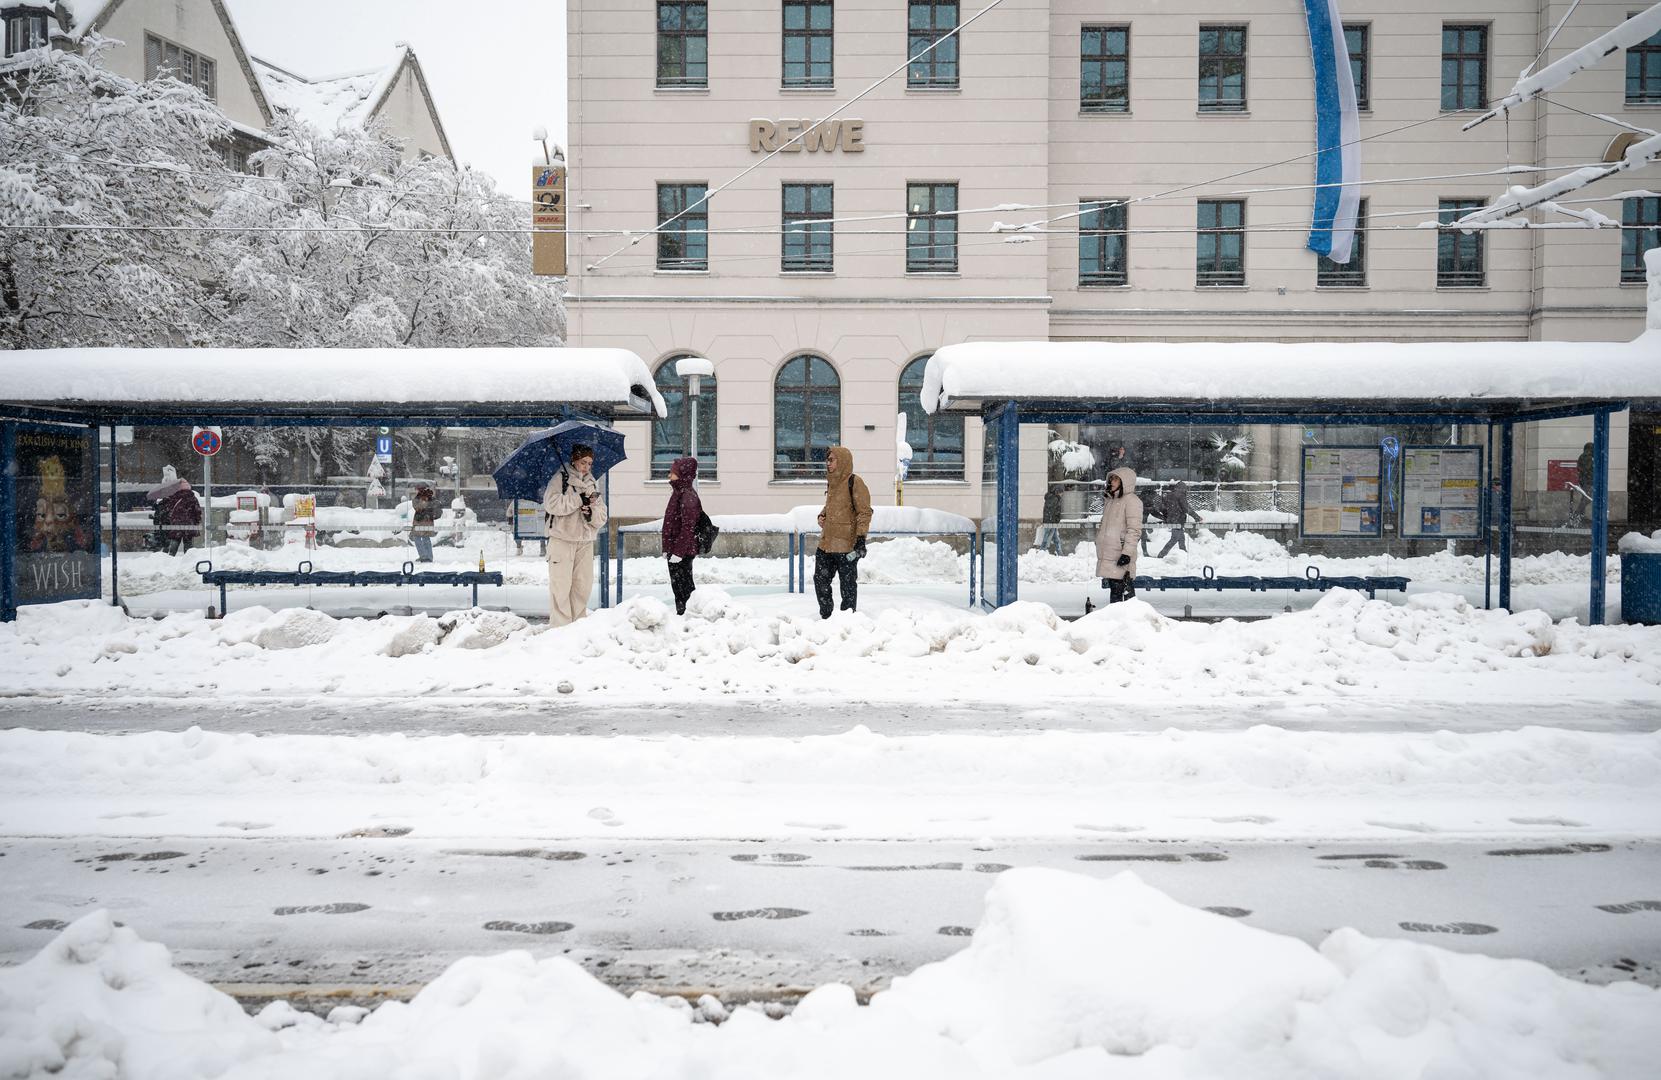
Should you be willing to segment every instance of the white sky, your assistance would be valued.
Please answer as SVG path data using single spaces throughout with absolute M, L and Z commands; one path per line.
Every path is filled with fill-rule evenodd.
M 534 127 L 545 124 L 552 140 L 564 143 L 567 122 L 565 0 L 500 0 L 458 4 L 451 0 L 226 0 L 248 52 L 311 78 L 371 69 L 388 62 L 393 45 L 401 40 L 415 49 L 456 157 L 494 176 L 510 197 L 528 198 L 528 165 L 539 160 L 540 150 L 529 138 Z

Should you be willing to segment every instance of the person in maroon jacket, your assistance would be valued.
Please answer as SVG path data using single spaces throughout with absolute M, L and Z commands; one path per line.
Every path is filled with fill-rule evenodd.
M 688 600 L 695 589 L 693 562 L 698 553 L 697 526 L 702 512 L 701 501 L 694 487 L 698 466 L 695 457 L 680 457 L 673 462 L 670 472 L 671 495 L 663 518 L 662 547 L 667 560 L 677 614 L 684 614 Z

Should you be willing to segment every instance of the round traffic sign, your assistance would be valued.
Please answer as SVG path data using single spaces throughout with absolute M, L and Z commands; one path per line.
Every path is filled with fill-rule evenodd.
M 222 447 L 222 435 L 220 429 L 216 427 L 198 427 L 193 429 L 191 440 L 192 447 L 199 454 L 206 457 L 216 455 Z

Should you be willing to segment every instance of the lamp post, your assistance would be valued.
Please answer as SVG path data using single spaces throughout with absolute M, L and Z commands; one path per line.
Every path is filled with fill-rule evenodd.
M 696 461 L 698 456 L 698 409 L 701 392 L 701 378 L 714 376 L 714 367 L 710 360 L 698 357 L 688 357 L 676 361 L 676 375 L 687 380 L 688 421 L 689 429 L 689 455 Z

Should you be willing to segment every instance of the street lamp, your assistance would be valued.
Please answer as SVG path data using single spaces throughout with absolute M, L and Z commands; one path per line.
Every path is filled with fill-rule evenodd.
M 676 361 L 676 375 L 687 380 L 687 389 L 690 456 L 696 461 L 698 455 L 698 408 L 702 376 L 714 377 L 714 367 L 712 361 L 698 357 L 688 357 Z

